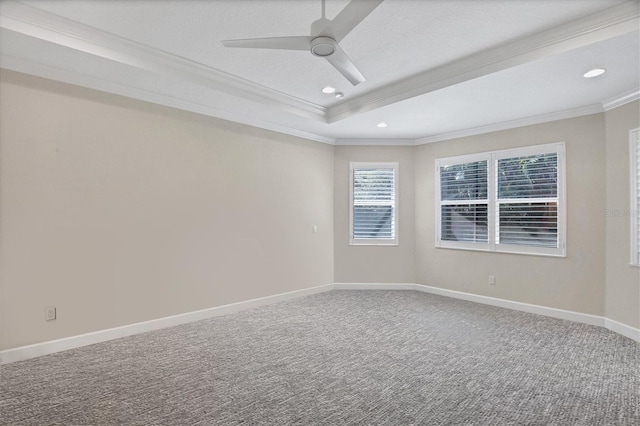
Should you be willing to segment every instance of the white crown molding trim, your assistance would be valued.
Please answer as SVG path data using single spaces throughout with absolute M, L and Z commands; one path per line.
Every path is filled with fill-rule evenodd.
M 594 104 L 581 107 L 560 111 L 499 123 L 435 135 L 417 139 L 415 144 L 420 145 L 437 142 L 489 133 L 504 130 L 566 119 L 605 112 L 601 104 Z
M 638 31 L 639 8 L 635 2 L 627 2 L 603 11 L 532 36 L 510 42 L 496 48 L 479 53 L 393 84 L 337 105 L 329 109 L 271 89 L 189 60 L 95 29 L 11 0 L 4 0 L 0 13 L 0 27 L 23 34 L 148 71 L 189 82 L 324 123 L 335 121 L 464 81 L 631 31 Z M 191 102 L 102 80 L 101 90 L 191 111 L 328 144 L 343 145 L 418 145 L 590 114 L 612 109 L 640 98 L 640 89 L 631 91 L 597 106 L 593 105 L 560 112 L 414 139 L 343 138 L 336 140 L 330 137 L 319 135 L 197 104 Z M 66 69 L 68 74 L 64 82 L 95 88 L 86 82 L 91 78 Z M 13 70 L 41 76 L 32 67 Z M 120 86 L 117 91 L 103 88 Z M 73 80 L 74 75 L 79 77 L 80 81 Z M 56 79 L 51 72 L 48 78 Z
M 640 99 L 640 88 L 635 88 L 635 89 L 625 92 L 613 98 L 607 100 L 602 103 L 603 107 L 605 111 L 609 111 L 616 108 Z
M 610 330 L 614 332 L 629 338 L 635 341 L 640 342 L 640 329 L 632 327 L 609 318 L 605 318 L 605 327 Z
M 399 138 L 376 139 L 374 138 L 369 139 L 365 138 L 339 138 L 335 140 L 335 145 L 340 146 L 415 146 L 415 139 Z
M 337 139 L 259 120 L 224 110 L 203 105 L 166 95 L 133 87 L 72 71 L 61 69 L 15 57 L 0 54 L 0 67 L 10 70 L 122 96 L 205 115 L 318 142 L 338 146 L 414 146 L 489 133 L 504 130 L 598 113 L 610 110 L 634 101 L 640 99 L 640 89 L 635 89 L 624 93 L 602 104 L 597 104 L 494 124 L 414 139 L 402 138 L 341 138 Z
M 497 47 L 480 52 L 430 70 L 351 99 L 328 109 L 327 121 L 331 123 L 450 86 L 536 60 L 638 30 L 640 12 L 636 2 L 626 2 L 619 5 L 536 34 L 505 43 Z
M 72 71 L 57 68 L 22 59 L 0 54 L 0 68 L 2 68 L 35 76 L 130 98 L 222 119 L 250 126 L 332 145 L 335 143 L 334 139 L 241 115 L 224 110 L 195 103 L 182 98 L 178 98 L 121 84 L 111 80 L 107 80 Z
M 132 335 L 174 326 L 250 309 L 275 303 L 332 290 L 333 284 L 323 285 L 240 302 L 147 321 L 70 337 L 6 350 L 0 352 L 0 365 L 29 359 L 62 351 L 102 342 Z
M 327 108 L 266 87 L 190 60 L 87 26 L 11 0 L 4 0 L 0 9 L 0 27 L 22 34 L 137 68 L 172 77 L 263 104 L 322 122 L 326 122 Z
M 451 132 L 422 138 L 416 139 L 416 145 L 431 143 L 472 136 L 515 128 L 572 118 L 599 113 L 604 112 L 604 110 L 600 104 L 595 104 L 566 110 L 518 119 L 501 123 L 497 123 L 479 127 Z
M 404 138 L 373 139 L 361 138 L 341 138 L 335 139 L 334 145 L 339 146 L 414 146 L 489 133 L 504 130 L 538 124 L 579 117 L 608 111 L 640 99 L 640 87 L 619 95 L 600 104 L 595 104 L 554 112 L 483 126 L 414 139 Z

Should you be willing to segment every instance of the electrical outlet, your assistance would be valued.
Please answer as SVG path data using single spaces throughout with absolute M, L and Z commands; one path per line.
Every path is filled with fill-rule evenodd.
M 496 283 L 495 276 L 491 275 L 488 278 L 488 284 L 491 285 L 495 285 Z
M 45 320 L 47 321 L 51 321 L 56 319 L 56 308 L 54 307 L 49 307 L 45 308 Z

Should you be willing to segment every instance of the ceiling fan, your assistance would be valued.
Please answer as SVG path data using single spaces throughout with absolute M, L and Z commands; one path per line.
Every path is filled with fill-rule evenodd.
M 227 47 L 248 48 L 282 49 L 287 50 L 308 50 L 315 56 L 324 58 L 338 71 L 355 86 L 367 80 L 366 79 L 341 48 L 338 43 L 372 12 L 384 0 L 352 0 L 333 20 L 325 19 L 325 0 L 322 0 L 322 17 L 311 24 L 310 36 L 292 36 L 248 39 L 223 40 L 222 44 Z

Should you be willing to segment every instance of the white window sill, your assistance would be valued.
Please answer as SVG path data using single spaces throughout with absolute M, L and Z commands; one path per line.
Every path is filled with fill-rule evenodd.
M 354 246 L 397 246 L 399 245 L 397 241 L 393 240 L 354 240 L 356 241 L 351 241 L 350 240 L 349 245 Z
M 435 249 L 440 249 L 455 250 L 470 251 L 502 254 L 519 255 L 523 255 L 543 257 L 563 258 L 567 258 L 566 253 L 560 254 L 551 253 L 531 252 L 512 250 L 506 250 L 502 249 L 492 250 L 490 248 L 486 248 L 462 247 L 440 246 L 435 245 Z

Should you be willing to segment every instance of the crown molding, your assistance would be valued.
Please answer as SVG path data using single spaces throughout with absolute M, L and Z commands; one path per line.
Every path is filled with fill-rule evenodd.
M 625 92 L 613 98 L 607 100 L 602 103 L 602 105 L 605 111 L 608 111 L 624 105 L 633 101 L 640 100 L 640 88 L 635 88 L 635 89 Z
M 531 36 L 519 39 L 467 57 L 378 89 L 328 108 L 294 97 L 190 60 L 75 22 L 11 0 L 2 0 L 0 11 L 0 27 L 8 30 L 174 79 L 191 83 L 323 123 L 330 123 L 455 84 L 632 31 L 638 31 L 640 13 L 637 1 L 628 2 Z M 635 89 L 599 104 L 493 124 L 415 139 L 401 138 L 334 138 L 264 121 L 185 99 L 162 94 L 79 73 L 70 69 L 62 69 L 4 55 L 0 53 L 0 66 L 16 71 L 168 106 L 332 145 L 353 146 L 409 146 L 441 141 L 607 111 L 640 98 L 640 89 Z
M 290 95 L 280 92 L 193 61 L 111 34 L 11 0 L 3 0 L 0 10 L 0 27 L 25 35 L 137 68 L 186 81 L 252 101 L 257 102 L 301 116 L 326 123 L 326 108 Z
M 533 35 L 521 38 L 438 67 L 351 99 L 328 109 L 327 121 L 331 123 L 450 86 L 536 60 L 638 30 L 640 13 L 638 2 L 625 2 L 625 3 Z
M 335 140 L 335 145 L 338 146 L 415 146 L 415 139 L 401 138 L 385 138 L 387 139 L 379 138 L 340 138 Z
M 430 136 L 422 138 L 416 139 L 416 145 L 420 145 L 477 135 L 538 124 L 588 115 L 605 112 L 601 104 L 594 104 L 581 107 L 534 116 L 473 128 Z
M 632 31 L 638 30 L 640 12 L 637 2 L 628 2 L 531 36 L 525 37 L 444 65 L 367 93 L 329 108 L 283 93 L 204 65 L 64 18 L 11 0 L 3 0 L 0 16 L 0 27 L 52 43 L 131 66 L 196 84 L 324 123 L 330 123 L 492 73 Z
M 73 71 L 65 70 L 7 55 L 0 55 L 0 68 L 23 73 L 91 89 L 165 106 L 209 116 L 242 124 L 332 145 L 336 143 L 334 139 L 320 135 L 257 119 L 248 116 L 232 113 L 225 110 L 204 105 L 181 98 L 179 98 L 129 86 Z
M 336 146 L 414 146 L 472 136 L 520 127 L 605 112 L 640 99 L 640 89 L 634 89 L 621 94 L 600 104 L 596 104 L 493 124 L 414 139 L 406 138 L 340 138 L 336 139 L 236 114 L 220 109 L 206 106 L 174 97 L 124 85 L 73 71 L 65 70 L 5 55 L 0 55 L 0 68 L 6 69 L 48 79 L 135 99 L 192 112 L 310 140 Z

